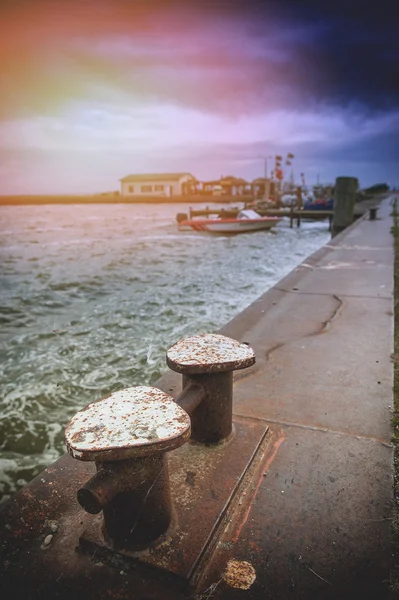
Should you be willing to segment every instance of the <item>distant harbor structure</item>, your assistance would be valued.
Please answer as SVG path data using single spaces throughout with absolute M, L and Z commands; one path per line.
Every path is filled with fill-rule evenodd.
M 189 173 L 164 173 L 162 174 L 134 174 L 128 175 L 120 179 L 121 185 L 121 192 L 122 196 L 156 196 L 156 195 L 169 197 L 184 195 L 189 189 L 197 184 L 195 177 Z
M 266 183 L 269 190 L 274 191 L 274 182 L 261 178 L 256 178 L 253 182 L 249 182 L 242 178 L 231 176 L 223 176 L 219 179 L 207 181 L 200 181 L 189 172 L 171 173 L 130 174 L 120 179 L 121 187 L 120 194 L 125 197 L 131 196 L 147 198 L 156 196 L 165 197 L 194 196 L 200 195 L 211 196 L 254 196 L 259 198 L 264 196 Z

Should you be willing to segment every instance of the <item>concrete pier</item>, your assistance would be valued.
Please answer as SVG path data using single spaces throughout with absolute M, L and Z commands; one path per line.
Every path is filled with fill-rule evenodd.
M 254 443 L 250 466 L 231 499 L 225 519 L 217 523 L 187 581 L 167 572 L 127 566 L 121 558 L 110 562 L 78 552 L 79 537 L 94 517 L 83 513 L 74 496 L 80 484 L 88 479 L 90 467 L 66 455 L 0 508 L 1 560 L 0 590 L 5 598 L 37 599 L 58 598 L 178 599 L 189 598 L 269 600 L 275 599 L 384 600 L 390 597 L 391 539 L 390 523 L 393 497 L 393 448 L 391 442 L 391 411 L 393 404 L 393 255 L 390 197 L 381 203 L 376 221 L 361 217 L 219 331 L 254 347 L 257 364 L 234 375 L 234 418 L 236 434 L 251 456 L 251 435 L 264 430 L 266 443 Z M 193 460 L 196 446 L 186 456 L 175 450 L 170 465 L 171 477 L 187 483 L 187 496 L 192 489 L 201 499 L 202 512 L 217 492 L 211 486 L 208 500 L 203 487 L 194 488 L 201 474 Z M 155 384 L 176 398 L 182 388 L 180 376 L 170 372 Z M 250 577 L 239 586 L 231 573 L 232 565 L 245 565 Z M 190 540 L 182 537 L 181 554 L 189 552 Z M 202 530 L 202 515 L 199 511 L 194 529 Z
M 379 221 L 361 220 L 342 233 L 288 276 L 223 331 L 230 335 L 246 321 L 242 335 L 254 347 L 258 357 L 257 367 L 249 378 L 236 383 L 247 392 L 236 404 L 236 412 L 250 418 L 265 418 L 276 434 L 276 453 L 270 464 L 251 511 L 253 522 L 264 523 L 257 535 L 248 522 L 240 540 L 238 556 L 248 556 L 253 542 L 259 546 L 253 555 L 265 598 L 368 598 L 377 600 L 388 597 L 387 584 L 390 575 L 393 466 L 393 449 L 391 443 L 391 412 L 393 405 L 393 370 L 391 359 L 393 348 L 393 260 L 391 207 L 388 199 L 380 206 Z

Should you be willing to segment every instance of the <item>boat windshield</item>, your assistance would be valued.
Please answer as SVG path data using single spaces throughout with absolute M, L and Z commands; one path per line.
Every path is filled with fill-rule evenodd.
M 260 216 L 257 212 L 252 209 L 243 209 L 245 210 L 241 210 L 238 215 L 238 219 L 258 219 L 261 217 Z

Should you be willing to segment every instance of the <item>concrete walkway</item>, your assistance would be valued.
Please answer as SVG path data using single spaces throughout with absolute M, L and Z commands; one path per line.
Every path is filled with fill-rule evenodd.
M 390 520 L 392 516 L 393 450 L 391 443 L 391 411 L 393 404 L 393 253 L 391 205 L 389 197 L 381 204 L 377 221 L 360 220 L 305 262 L 225 328 L 224 333 L 250 343 L 256 351 L 257 363 L 250 374 L 236 383 L 235 412 L 248 418 L 263 419 L 268 423 L 275 441 L 270 463 L 236 547 L 235 557 L 250 561 L 258 575 L 256 582 L 248 593 L 248 598 L 358 598 L 382 599 L 388 597 L 387 588 L 390 572 L 391 550 Z
M 75 499 L 76 491 L 91 474 L 89 465 L 65 456 L 0 508 L 0 546 L 3 556 L 3 588 L 15 598 L 76 598 L 163 599 L 189 598 L 268 600 L 333 600 L 385 600 L 388 596 L 391 555 L 390 521 L 392 514 L 393 452 L 390 421 L 393 402 L 393 248 L 390 198 L 381 203 L 377 221 L 359 220 L 305 262 L 221 330 L 226 335 L 252 344 L 258 358 L 254 367 L 236 374 L 234 389 L 234 407 L 236 427 L 269 429 L 261 461 L 261 477 L 253 477 L 249 484 L 245 512 L 231 525 L 219 528 L 214 546 L 210 541 L 201 573 L 201 595 L 175 585 L 174 580 L 162 580 L 135 567 L 131 572 L 108 567 L 76 552 L 79 537 L 93 517 L 82 512 Z M 228 558 L 247 562 L 256 577 L 245 591 L 226 584 L 221 575 Z M 185 482 L 187 494 L 206 497 L 202 489 L 191 489 L 195 474 L 183 448 L 172 452 L 170 473 L 184 477 L 188 468 L 192 477 Z M 181 387 L 181 378 L 172 372 L 157 382 L 157 386 L 177 397 Z M 57 523 L 57 533 L 52 538 L 50 552 L 39 546 L 50 532 L 50 519 Z M 189 549 L 194 530 L 183 540 Z M 198 526 L 201 530 L 201 515 L 198 509 Z M 241 500 L 233 499 L 238 511 Z

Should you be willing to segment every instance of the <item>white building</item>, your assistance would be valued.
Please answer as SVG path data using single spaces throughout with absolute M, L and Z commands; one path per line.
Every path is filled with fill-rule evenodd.
M 189 173 L 172 173 L 168 174 L 145 174 L 129 175 L 120 179 L 121 183 L 121 192 L 122 196 L 127 196 L 131 195 L 138 196 L 179 196 L 186 192 L 189 182 L 195 183 L 196 179 Z

